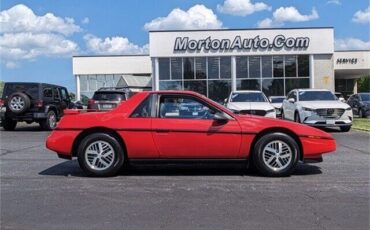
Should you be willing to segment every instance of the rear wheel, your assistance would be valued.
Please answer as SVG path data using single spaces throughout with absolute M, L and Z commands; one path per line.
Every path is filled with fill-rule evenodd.
M 253 157 L 253 161 L 255 166 L 260 173 L 266 176 L 278 177 L 279 176 L 287 176 L 291 174 L 295 168 L 297 164 L 299 156 L 299 149 L 298 145 L 294 139 L 286 134 L 282 133 L 271 133 L 261 137 L 257 142 L 254 148 Z
M 15 128 L 17 124 L 17 121 L 14 121 L 10 119 L 6 118 L 4 119 L 2 119 L 2 125 L 4 129 L 4 130 L 9 131 L 13 131 Z
M 52 110 L 51 110 L 47 113 L 47 117 L 46 119 L 41 121 L 40 124 L 41 128 L 45 130 L 51 130 L 55 129 L 57 122 L 57 118 L 56 113 Z
M 103 133 L 96 133 L 88 136 L 83 139 L 79 146 L 77 155 L 79 164 L 83 171 L 89 176 L 96 176 L 101 177 L 112 176 L 116 175 L 121 168 L 124 162 L 124 154 L 123 149 L 117 139 L 107 134 Z

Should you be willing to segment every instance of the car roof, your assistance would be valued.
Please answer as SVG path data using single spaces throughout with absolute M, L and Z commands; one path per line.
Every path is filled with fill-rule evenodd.
M 329 91 L 330 93 L 330 90 L 326 89 L 297 89 L 295 90 L 302 91 Z
M 8 85 L 9 84 L 32 84 L 45 85 L 55 87 L 66 88 L 65 86 L 57 85 L 48 83 L 34 82 L 5 82 L 4 84 Z
M 262 93 L 262 91 L 258 90 L 235 90 L 237 91 L 232 91 L 232 93 Z

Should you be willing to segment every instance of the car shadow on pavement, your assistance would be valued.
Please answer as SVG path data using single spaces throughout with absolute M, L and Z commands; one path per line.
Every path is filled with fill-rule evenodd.
M 246 169 L 246 164 L 208 164 L 204 163 L 200 164 L 195 163 L 193 164 L 169 164 L 171 165 L 163 164 L 139 165 L 130 165 L 121 171 L 118 176 L 247 176 L 260 177 L 262 176 L 252 169 Z M 71 160 L 53 166 L 40 172 L 39 175 L 48 176 L 63 176 L 82 177 L 86 177 L 85 175 L 79 166 L 77 160 Z M 292 175 L 295 176 L 301 176 L 323 174 L 319 166 L 308 164 L 298 164 L 296 169 Z

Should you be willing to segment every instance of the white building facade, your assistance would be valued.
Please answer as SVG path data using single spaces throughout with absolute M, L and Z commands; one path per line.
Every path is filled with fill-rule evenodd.
M 360 76 L 369 75 L 370 68 L 369 57 L 369 51 L 349 52 L 334 52 L 334 29 L 330 27 L 322 27 L 318 28 L 260 29 L 240 29 L 161 31 L 149 31 L 149 55 L 135 56 L 97 56 L 73 57 L 73 73 L 76 77 L 77 91 L 78 96 L 83 95 L 88 97 L 99 87 L 114 85 L 116 79 L 123 75 L 142 76 L 152 76 L 152 84 L 153 90 L 190 90 L 198 92 L 220 103 L 233 90 L 261 90 L 268 96 L 286 95 L 290 90 L 297 88 L 325 88 L 333 91 L 345 84 L 348 89 L 347 83 Z M 343 79 L 337 85 L 336 68 L 338 69 L 338 79 Z

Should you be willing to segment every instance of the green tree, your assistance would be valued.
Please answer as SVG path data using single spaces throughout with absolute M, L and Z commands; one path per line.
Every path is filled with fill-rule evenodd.
M 2 81 L 0 81 L 0 98 L 2 95 L 4 86 L 4 82 Z
M 364 76 L 360 78 L 357 81 L 357 88 L 358 92 L 370 92 L 370 76 Z

